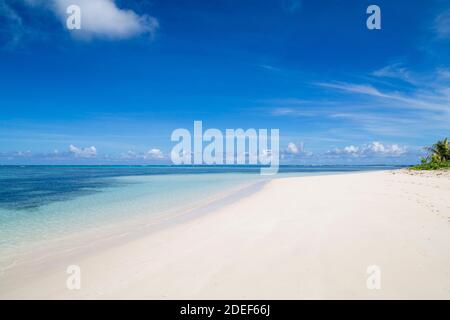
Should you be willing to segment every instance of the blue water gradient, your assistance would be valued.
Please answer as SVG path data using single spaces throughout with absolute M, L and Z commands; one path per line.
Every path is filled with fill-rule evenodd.
M 98 192 L 107 187 L 118 187 L 126 182 L 120 183 L 112 178 L 130 176 L 144 176 L 182 174 L 203 174 L 238 173 L 259 174 L 261 168 L 254 166 L 0 166 L 0 208 L 17 210 L 32 209 L 57 201 L 62 201 Z M 279 173 L 311 173 L 360 171 L 395 168 L 384 166 L 280 166 Z
M 217 167 L 197 166 L 174 167 L 170 166 L 0 166 L 0 266 L 4 261 L 25 250 L 49 241 L 63 238 L 68 235 L 107 226 L 128 223 L 132 221 L 146 221 L 154 216 L 176 211 L 181 212 L 240 187 L 278 177 L 314 175 L 345 172 L 389 169 L 393 167 L 377 166 L 282 166 L 279 174 L 273 177 L 261 176 L 259 167 L 245 166 L 221 166 Z

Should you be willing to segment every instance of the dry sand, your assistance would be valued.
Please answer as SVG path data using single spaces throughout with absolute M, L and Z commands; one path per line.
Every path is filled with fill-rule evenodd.
M 136 238 L 74 255 L 70 253 L 8 270 L 0 277 L 0 298 L 106 299 L 111 298 L 166 299 L 383 299 L 401 298 L 450 299 L 450 173 L 429 173 L 423 174 L 401 171 L 392 171 L 274 179 L 257 192 L 188 220 Z M 81 290 L 67 290 L 66 285 L 66 267 L 73 264 L 81 266 Z M 368 290 L 366 283 L 368 277 L 367 268 L 372 265 L 379 266 L 381 289 Z

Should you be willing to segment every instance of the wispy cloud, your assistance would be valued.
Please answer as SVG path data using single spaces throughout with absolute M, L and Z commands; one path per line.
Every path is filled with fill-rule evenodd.
M 395 114 L 359 112 L 353 112 L 349 111 L 347 112 L 330 114 L 330 118 L 343 121 L 348 121 L 354 124 L 355 128 L 359 127 L 371 134 L 379 136 L 406 137 L 410 138 L 420 136 L 420 132 L 425 132 L 428 125 L 429 124 L 422 121 L 423 115 L 415 113 L 411 113 L 405 114 L 401 117 Z M 411 130 L 411 128 L 415 128 L 415 130 Z
M 277 99 L 267 99 L 260 101 L 260 102 L 268 106 L 265 108 L 271 115 L 276 116 L 304 117 L 309 117 L 321 115 L 324 116 L 328 108 L 334 108 L 339 106 L 333 101 L 325 100 L 307 100 L 296 98 L 279 98 Z
M 303 111 L 299 109 L 291 108 L 280 108 L 276 107 L 271 110 L 271 114 L 275 116 L 291 116 L 296 117 L 313 116 L 314 114 L 313 112 L 307 111 Z
M 4 0 L 0 0 L 0 19 L 1 23 L 0 34 L 0 39 L 3 39 L 4 43 L 0 43 L 4 49 L 8 49 L 15 48 L 19 44 L 22 39 L 27 37 L 34 33 L 35 31 L 28 27 L 22 18 L 11 4 L 8 3 Z
M 317 83 L 317 85 L 327 88 L 335 89 L 348 92 L 355 93 L 363 94 L 377 97 L 381 97 L 385 98 L 389 96 L 382 93 L 377 89 L 370 85 L 365 84 L 343 83 L 344 82 L 328 83 L 323 82 L 321 83 Z
M 277 72 L 281 70 L 280 68 L 270 65 L 266 64 L 262 64 L 257 66 L 259 67 L 266 70 L 271 71 L 277 71 Z
M 445 135 L 450 121 L 450 90 L 448 85 L 450 78 L 450 71 L 443 67 L 437 68 L 427 73 L 415 73 L 404 64 L 396 63 L 369 73 L 364 78 L 364 82 L 357 83 L 340 81 L 326 82 L 314 82 L 313 85 L 319 90 L 314 93 L 323 98 L 308 101 L 304 97 L 266 100 L 263 102 L 270 105 L 270 115 L 280 117 L 290 117 L 292 122 L 299 118 L 308 117 L 306 124 L 308 128 L 316 131 L 330 128 L 341 129 L 340 133 L 333 135 L 334 138 L 342 137 L 349 132 L 357 133 L 370 136 L 374 139 L 397 138 L 401 137 L 409 139 Z M 398 83 L 398 78 L 407 83 Z
M 450 9 L 449 9 L 437 16 L 435 20 L 434 29 L 436 33 L 438 38 L 445 39 L 449 39 L 450 37 Z
M 444 80 L 450 80 L 450 69 L 444 68 L 440 68 L 437 70 L 437 74 L 439 78 L 439 79 Z
M 290 13 L 294 13 L 298 11 L 302 8 L 302 0 L 282 0 L 282 7 L 285 12 Z
M 417 82 L 414 77 L 409 70 L 400 63 L 396 63 L 384 67 L 380 69 L 373 72 L 372 75 L 378 77 L 385 77 L 395 79 L 399 79 L 405 82 L 413 84 L 417 84 Z
M 369 84 L 359 84 L 338 82 L 336 83 L 317 83 L 320 86 L 350 93 L 366 95 L 377 98 L 386 102 L 396 102 L 395 104 L 391 104 L 391 106 L 396 108 L 411 109 L 426 110 L 439 111 L 449 113 L 450 111 L 450 93 L 446 91 L 446 88 L 437 88 L 433 90 L 418 90 L 412 93 L 390 92 L 382 91 Z

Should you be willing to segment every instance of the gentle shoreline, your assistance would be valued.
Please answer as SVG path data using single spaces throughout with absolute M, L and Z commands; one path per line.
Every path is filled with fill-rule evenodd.
M 77 299 L 109 298 L 168 299 L 296 299 L 327 298 L 386 299 L 399 298 L 450 299 L 450 254 L 448 250 L 450 213 L 450 179 L 446 176 L 423 176 L 406 174 L 404 170 L 285 178 L 275 179 L 241 196 L 234 195 L 193 212 L 194 216 L 180 216 L 181 220 L 155 232 L 116 241 L 75 255 L 69 252 L 58 257 L 58 262 L 41 260 L 39 271 L 32 267 L 8 269 L 0 280 L 0 298 Z M 82 289 L 71 291 L 66 288 L 66 265 L 80 265 L 82 272 Z M 382 280 L 382 290 L 368 290 L 366 286 L 366 270 L 369 265 L 380 265 Z
M 70 253 L 76 259 L 80 256 L 86 255 L 91 251 L 102 250 L 128 242 L 159 231 L 168 227 L 194 219 L 244 197 L 260 189 L 268 180 L 263 180 L 240 184 L 233 188 L 225 190 L 219 193 L 205 196 L 205 199 L 194 201 L 186 205 L 161 212 L 157 214 L 138 218 L 131 218 L 126 221 L 122 220 L 118 222 L 109 222 L 105 225 L 100 227 L 90 228 L 76 232 L 71 232 L 65 236 L 44 241 L 35 247 L 30 247 L 24 254 L 13 256 L 14 260 L 10 262 L 12 267 L 25 267 L 33 266 L 34 269 L 42 261 L 58 261 L 58 256 Z M 9 266 L 0 268 L 0 285 L 2 282 L 2 274 L 8 271 Z

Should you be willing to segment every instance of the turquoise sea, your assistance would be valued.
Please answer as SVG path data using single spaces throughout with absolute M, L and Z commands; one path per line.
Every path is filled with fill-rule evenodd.
M 202 166 L 88 166 L 0 166 L 0 265 L 2 259 L 18 253 L 24 248 L 82 231 L 90 230 L 110 224 L 125 223 L 138 218 L 150 218 L 154 216 L 176 211 L 180 212 L 248 185 L 279 177 L 313 175 L 359 171 L 392 169 L 385 166 L 282 166 L 278 175 L 269 177 L 259 175 L 260 168 L 249 166 L 216 166 L 212 167 Z

